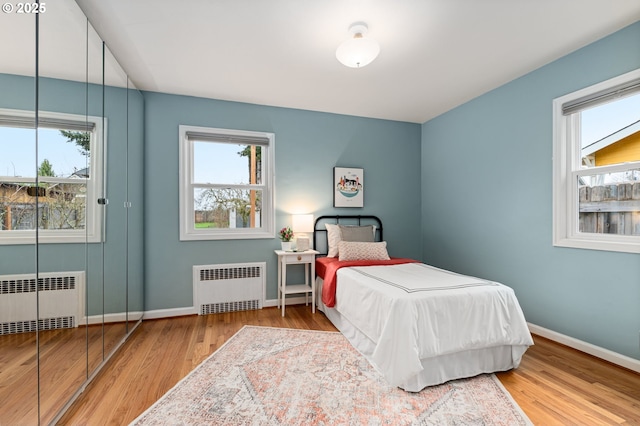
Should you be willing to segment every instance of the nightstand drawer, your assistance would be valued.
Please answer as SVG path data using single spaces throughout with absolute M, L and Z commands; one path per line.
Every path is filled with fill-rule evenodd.
M 286 264 L 309 263 L 315 262 L 315 253 L 307 253 L 301 252 L 299 253 L 294 253 L 288 254 L 283 257 Z

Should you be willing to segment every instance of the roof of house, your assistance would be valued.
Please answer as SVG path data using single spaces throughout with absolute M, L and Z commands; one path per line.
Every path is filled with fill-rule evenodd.
M 86 168 L 80 169 L 74 172 L 71 176 L 72 177 L 88 178 L 89 176 L 89 169 L 88 167 Z
M 605 137 L 586 146 L 582 148 L 582 155 L 583 157 L 594 153 L 603 149 L 604 148 L 640 131 L 640 120 L 637 121 Z

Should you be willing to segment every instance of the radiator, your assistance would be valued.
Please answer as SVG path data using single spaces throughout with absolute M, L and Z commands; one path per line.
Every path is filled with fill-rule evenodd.
M 37 285 L 35 274 L 10 275 L 0 275 L 0 335 L 4 335 L 42 330 L 47 330 L 77 327 L 84 314 L 84 303 L 85 273 L 81 271 L 71 272 L 41 273 L 37 275 Z
M 265 291 L 266 277 L 265 278 L 266 263 L 203 265 L 193 266 L 193 289 L 194 309 L 201 315 L 216 313 L 262 309 Z

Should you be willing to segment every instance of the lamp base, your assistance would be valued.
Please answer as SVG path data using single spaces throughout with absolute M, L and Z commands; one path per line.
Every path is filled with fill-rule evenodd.
M 296 238 L 296 245 L 297 251 L 304 251 L 309 250 L 309 238 L 307 237 L 300 237 Z

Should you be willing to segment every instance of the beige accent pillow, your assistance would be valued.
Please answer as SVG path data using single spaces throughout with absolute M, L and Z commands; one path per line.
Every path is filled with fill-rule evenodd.
M 358 242 L 340 241 L 338 245 L 339 247 L 339 260 L 342 261 L 365 260 L 390 260 L 386 247 L 386 241 L 380 242 Z

